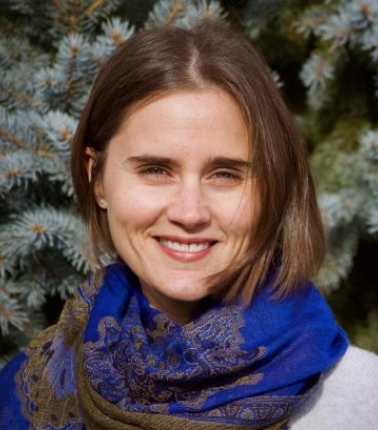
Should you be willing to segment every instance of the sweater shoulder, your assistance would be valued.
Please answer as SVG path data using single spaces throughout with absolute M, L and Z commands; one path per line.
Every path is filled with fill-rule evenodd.
M 331 430 L 339 428 L 345 430 L 376 430 L 378 420 L 378 356 L 371 352 L 356 347 L 350 346 L 341 360 L 330 370 L 324 374 L 307 401 L 292 421 L 292 430 L 310 430 L 314 429 Z

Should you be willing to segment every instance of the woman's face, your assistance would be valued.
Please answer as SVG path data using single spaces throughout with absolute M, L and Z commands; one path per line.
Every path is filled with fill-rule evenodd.
M 117 252 L 140 279 L 143 292 L 153 306 L 179 322 L 187 322 L 199 301 L 211 293 L 206 277 L 227 268 L 231 263 L 243 256 L 249 244 L 252 231 L 258 217 L 260 205 L 258 193 L 249 162 L 249 139 L 247 130 L 240 108 L 230 96 L 221 90 L 211 88 L 197 91 L 193 90 L 168 92 L 147 104 L 134 110 L 128 115 L 119 131 L 110 141 L 104 170 L 101 181 L 95 186 L 97 203 L 107 211 L 111 235 Z

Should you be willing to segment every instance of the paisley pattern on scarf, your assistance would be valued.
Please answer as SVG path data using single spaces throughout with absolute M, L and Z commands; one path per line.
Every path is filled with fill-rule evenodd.
M 76 294 L 74 298 L 67 301 L 58 324 L 44 331 L 31 342 L 27 349 L 28 360 L 24 362 L 17 376 L 17 383 L 24 416 L 33 423 L 33 428 L 40 429 L 81 430 L 83 426 L 81 417 L 78 411 L 75 371 L 76 365 L 76 343 L 83 330 L 85 324 L 87 320 L 88 306 L 84 301 L 80 292 L 85 293 L 85 298 L 92 288 L 89 283 L 85 283 Z M 63 421 L 59 413 L 64 409 L 65 417 Z M 65 420 L 69 416 L 69 423 Z
M 239 329 L 244 325 L 243 310 L 237 306 L 232 306 L 211 310 L 199 318 L 196 322 L 182 326 L 159 314 L 149 321 L 147 327 L 143 327 L 140 320 L 140 313 L 137 299 L 134 297 L 130 300 L 128 312 L 121 328 L 112 317 L 105 317 L 99 324 L 100 339 L 95 343 L 87 343 L 84 347 L 84 360 L 89 379 L 95 389 L 105 398 L 126 410 L 137 412 L 169 413 L 170 408 L 174 407 L 191 412 L 200 412 L 205 402 L 221 391 L 257 384 L 264 377 L 261 373 L 253 371 L 254 364 L 264 356 L 265 347 L 257 347 L 253 352 L 240 348 L 244 342 Z M 226 416 L 227 405 L 213 412 L 211 416 Z M 235 406 L 233 413 L 237 410 L 236 418 L 244 413 L 242 405 Z
M 2 429 L 11 430 L 15 428 L 45 430 L 122 429 L 175 430 L 194 429 L 285 429 L 292 413 L 299 407 L 322 372 L 334 365 L 343 356 L 348 344 L 345 334 L 336 323 L 325 301 L 310 283 L 299 292 L 280 300 L 272 299 L 269 281 L 258 293 L 250 306 L 226 305 L 207 300 L 190 323 L 182 326 L 150 307 L 140 288 L 139 281 L 126 265 L 121 262 L 108 267 L 100 286 L 94 282 L 84 284 L 66 304 L 58 323 L 41 334 L 0 373 L 0 383 L 7 387 L 6 397 L 0 393 L 0 423 Z M 12 421 L 4 421 L 5 416 L 12 416 Z

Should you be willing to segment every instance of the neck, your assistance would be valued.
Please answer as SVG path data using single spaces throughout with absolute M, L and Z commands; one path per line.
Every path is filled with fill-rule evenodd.
M 165 297 L 163 301 L 160 296 L 159 298 L 159 293 L 155 294 L 149 289 L 144 288 L 142 283 L 142 290 L 150 305 L 152 307 L 165 314 L 169 318 L 174 321 L 182 325 L 184 325 L 190 322 L 196 309 L 197 309 L 201 301 L 183 301 Z
M 192 319 L 194 313 L 198 306 L 197 302 L 194 303 L 190 302 L 175 301 L 170 304 L 170 306 L 159 306 L 159 304 L 155 302 L 148 297 L 147 298 L 149 302 L 152 307 L 163 313 L 170 319 L 182 325 L 189 323 Z

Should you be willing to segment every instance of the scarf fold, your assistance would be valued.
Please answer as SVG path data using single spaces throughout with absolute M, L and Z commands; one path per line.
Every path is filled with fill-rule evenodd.
M 121 262 L 108 267 L 100 288 L 96 288 L 93 281 L 80 287 L 74 299 L 68 301 L 57 325 L 42 333 L 28 348 L 25 359 L 16 375 L 17 392 L 23 417 L 37 429 L 81 430 L 138 429 L 148 430 L 263 429 L 275 430 L 287 428 L 291 415 L 306 399 L 321 373 L 329 369 L 343 356 L 348 344 L 345 334 L 336 323 L 325 301 L 311 284 L 283 299 L 274 299 L 269 281 L 256 295 L 251 305 L 246 308 L 238 304 L 226 305 L 207 300 L 190 323 L 181 326 L 149 305 L 134 274 Z
M 235 425 L 224 423 L 223 424 L 179 418 L 171 415 L 131 412 L 124 410 L 113 404 L 108 402 L 100 395 L 93 388 L 85 377 L 85 371 L 79 364 L 77 377 L 79 390 L 78 390 L 81 407 L 81 412 L 85 422 L 87 429 L 94 430 L 168 430 L 166 429 L 179 430 L 277 430 L 286 429 L 287 418 L 270 425 Z

